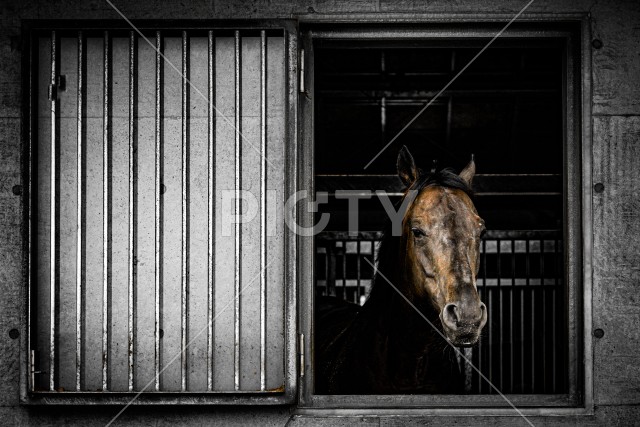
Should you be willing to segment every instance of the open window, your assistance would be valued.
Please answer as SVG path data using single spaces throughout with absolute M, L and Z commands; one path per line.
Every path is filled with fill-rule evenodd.
M 25 403 L 128 403 L 134 395 L 139 403 L 290 403 L 295 395 L 296 373 L 295 296 L 292 251 L 295 241 L 284 229 L 282 206 L 294 188 L 295 130 L 290 124 L 296 113 L 295 73 L 295 34 L 289 22 L 275 22 L 265 25 L 172 27 L 141 24 L 135 31 L 122 23 L 49 25 L 38 22 L 27 27 L 25 110 L 28 123 L 30 279 Z M 256 215 L 241 224 L 223 216 L 248 210 Z M 243 197 L 242 190 L 251 190 L 251 197 Z
M 458 360 L 465 381 L 460 395 L 322 395 L 315 391 L 314 332 L 317 322 L 313 301 L 327 294 L 359 305 L 366 301 L 374 273 L 369 263 L 374 262 L 387 215 L 378 197 L 359 200 L 359 230 L 349 230 L 348 200 L 335 197 L 337 191 L 348 190 L 355 194 L 383 190 L 393 201 L 399 201 L 404 188 L 396 174 L 396 157 L 403 144 L 409 147 L 421 168 L 451 167 L 459 172 L 474 154 L 478 171 L 474 182 L 475 204 L 488 229 L 481 246 L 481 265 L 477 286 L 482 300 L 487 306 L 489 319 L 478 345 L 463 350 L 466 357 L 516 406 L 574 406 L 581 403 L 583 382 L 579 331 L 582 290 L 580 233 L 580 138 L 576 128 L 580 110 L 575 107 L 580 87 L 576 80 L 579 28 L 568 25 L 513 25 L 467 68 L 467 64 L 499 29 L 490 25 L 446 26 L 438 24 L 412 25 L 398 27 L 363 25 L 356 28 L 310 23 L 303 35 L 307 73 L 303 109 L 305 151 L 312 160 L 304 178 L 316 192 L 328 192 L 328 203 L 321 204 L 315 218 L 310 213 L 306 221 L 315 223 L 321 214 L 330 214 L 329 226 L 304 245 L 304 253 L 314 258 L 303 270 L 303 277 L 315 285 L 303 288 L 303 332 L 312 336 L 305 344 L 311 354 L 305 367 L 302 399 L 304 406 L 322 408 L 481 406 L 503 406 L 507 403 L 467 362 Z M 397 134 L 437 94 L 438 98 L 396 139 Z M 438 92 L 465 67 L 463 72 L 443 93 Z M 395 141 L 380 153 L 392 137 Z
M 338 190 L 384 190 L 393 201 L 402 193 L 393 167 L 400 144 L 408 145 L 423 169 L 434 161 L 460 170 L 472 152 L 477 159 L 476 204 L 490 228 L 482 245 L 483 264 L 478 285 L 491 316 L 480 345 L 464 352 L 517 407 L 562 407 L 582 405 L 590 399 L 588 343 L 583 343 L 583 317 L 588 318 L 588 260 L 589 238 L 580 225 L 588 215 L 581 185 L 588 173 L 588 138 L 581 134 L 580 96 L 589 77 L 580 77 L 584 22 L 514 24 L 426 110 L 424 114 L 367 168 L 367 163 L 502 27 L 494 23 L 352 24 L 303 23 L 301 32 L 288 22 L 173 26 L 145 24 L 139 27 L 151 44 L 121 23 L 30 23 L 25 28 L 25 139 L 28 189 L 29 277 L 24 403 L 125 403 L 136 394 L 141 403 L 293 403 L 297 395 L 301 408 L 505 407 L 505 403 L 463 362 L 464 392 L 459 395 L 320 395 L 314 391 L 314 297 L 331 294 L 358 304 L 366 299 L 373 274 L 365 260 L 373 261 L 384 218 L 378 198 L 360 201 L 360 229 L 355 236 L 347 232 L 346 204 L 331 195 Z M 285 202 L 298 190 L 329 192 L 329 203 L 318 206 L 332 217 L 328 228 L 316 237 L 296 236 L 285 227 Z M 256 217 L 243 225 L 221 228 L 223 212 L 245 212 L 244 189 L 253 189 Z M 294 209 L 292 219 L 304 228 L 314 225 L 314 213 Z

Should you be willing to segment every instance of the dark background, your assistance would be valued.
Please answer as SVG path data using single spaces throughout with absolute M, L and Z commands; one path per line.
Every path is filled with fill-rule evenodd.
M 380 189 L 398 193 L 402 186 L 388 175 L 396 175 L 396 157 L 402 145 L 407 145 L 421 169 L 430 170 L 435 160 L 439 168 L 450 167 L 459 172 L 474 154 L 477 167 L 476 206 L 490 229 L 562 229 L 563 109 L 562 101 L 563 71 L 561 47 L 552 41 L 536 44 L 505 40 L 497 42 L 468 67 L 368 168 L 363 167 L 479 52 L 479 47 L 462 44 L 433 46 L 433 42 L 392 43 L 323 42 L 315 45 L 315 159 L 316 189 L 330 192 L 342 189 Z M 387 217 L 375 196 L 372 200 L 360 200 L 360 230 L 381 230 Z M 322 206 L 323 212 L 332 213 L 329 230 L 346 230 L 347 201 L 331 198 L 330 204 Z M 350 175 L 365 175 L 354 180 Z

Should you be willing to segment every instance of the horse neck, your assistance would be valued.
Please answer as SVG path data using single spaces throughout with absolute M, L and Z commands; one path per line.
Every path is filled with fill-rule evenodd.
M 359 364 L 371 375 L 373 384 L 380 381 L 382 390 L 398 392 L 404 390 L 444 390 L 456 383 L 454 372 L 458 369 L 456 359 L 448 349 L 448 345 L 436 328 L 440 328 L 439 314 L 429 301 L 420 301 L 410 295 L 406 296 L 410 303 L 398 293 L 406 294 L 415 287 L 406 280 L 413 280 L 404 268 L 408 265 L 402 257 L 404 253 L 401 239 L 388 237 L 383 240 L 378 257 L 378 270 L 370 297 L 360 313 L 356 322 L 356 347 L 366 349 L 357 353 Z
M 403 239 L 399 237 L 389 237 L 383 241 L 380 250 L 378 270 L 369 303 L 373 306 L 371 312 L 375 314 L 381 326 L 380 330 L 390 341 L 396 341 L 396 344 L 405 347 L 409 351 L 422 352 L 439 334 L 433 329 L 439 327 L 439 314 L 429 301 L 417 300 L 412 294 L 411 290 L 415 288 L 412 282 L 413 278 L 409 270 L 409 263 L 405 262 L 406 252 L 403 246 Z

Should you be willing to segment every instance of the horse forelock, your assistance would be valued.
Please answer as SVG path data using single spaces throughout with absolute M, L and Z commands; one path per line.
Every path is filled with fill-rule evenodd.
M 461 190 L 467 194 L 473 200 L 473 191 L 463 179 L 450 168 L 446 168 L 432 173 L 426 174 L 420 170 L 418 177 L 408 190 L 415 190 L 419 192 L 430 186 L 438 186 L 446 188 L 457 189 Z

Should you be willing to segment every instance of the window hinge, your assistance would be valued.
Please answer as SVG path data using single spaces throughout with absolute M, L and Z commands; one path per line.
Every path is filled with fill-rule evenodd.
M 65 75 L 57 75 L 55 79 L 55 83 L 50 84 L 48 90 L 48 97 L 50 101 L 57 100 L 58 94 L 58 90 L 62 91 L 66 91 L 66 79 Z
M 300 91 L 301 93 L 305 93 L 305 72 L 304 68 L 305 62 L 305 50 L 301 48 L 300 59 Z
M 45 371 L 36 370 L 36 352 L 35 350 L 31 350 L 30 358 L 29 363 L 30 383 L 30 387 L 31 391 L 35 391 L 35 376 L 36 374 L 40 374 L 44 375 L 49 373 Z
M 31 391 L 34 391 L 35 387 L 34 388 L 35 380 L 35 350 L 31 350 L 29 357 L 30 357 L 29 364 L 30 370 L 29 368 L 30 378 L 30 382 L 29 386 Z
M 300 377 L 304 377 L 305 373 L 305 347 L 304 334 L 300 334 L 299 340 L 299 344 L 300 366 Z
M 48 97 L 49 101 L 53 101 L 57 99 L 57 85 L 53 84 L 50 84 L 48 90 Z
M 35 375 L 43 373 L 44 372 L 38 371 L 36 371 L 35 366 L 36 355 L 36 351 L 35 350 L 31 350 L 30 359 L 29 364 L 30 362 L 30 387 L 31 391 L 35 391 Z

